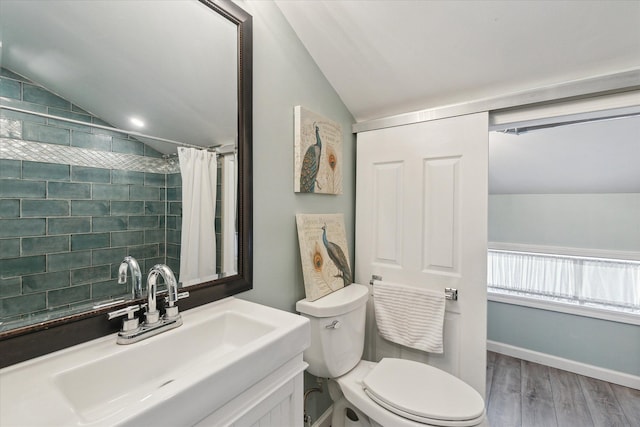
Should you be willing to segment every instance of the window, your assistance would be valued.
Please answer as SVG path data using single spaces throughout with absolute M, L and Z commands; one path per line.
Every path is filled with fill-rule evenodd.
M 525 252 L 489 249 L 488 254 L 488 285 L 491 292 L 524 296 L 572 304 L 640 314 L 640 261 L 609 259 L 591 257 Z

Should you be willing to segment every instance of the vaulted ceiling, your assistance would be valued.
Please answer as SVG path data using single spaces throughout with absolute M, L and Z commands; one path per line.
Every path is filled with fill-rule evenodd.
M 206 147 L 234 143 L 237 131 L 236 86 L 237 29 L 235 25 L 197 1 L 122 1 L 100 0 L 79 1 L 73 0 L 0 0 L 0 65 L 41 85 L 118 128 Z M 162 152 L 175 152 L 175 145 L 144 140 Z M 134 116 L 146 123 L 139 129 L 129 122 Z
M 358 122 L 433 107 L 506 94 L 553 84 L 640 68 L 640 1 L 590 0 L 573 1 L 485 0 L 478 1 L 362 0 L 276 0 L 277 4 L 311 55 Z
M 425 109 L 504 95 L 570 81 L 640 69 L 640 1 L 500 1 L 340 0 L 276 0 L 277 4 L 298 36 L 354 117 L 359 122 Z M 491 193 L 559 193 L 640 192 L 640 117 L 555 128 L 520 135 L 492 134 L 490 138 L 490 171 L 489 188 Z

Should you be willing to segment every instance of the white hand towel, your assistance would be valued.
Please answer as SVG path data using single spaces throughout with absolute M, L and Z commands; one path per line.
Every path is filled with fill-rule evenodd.
M 382 337 L 390 341 L 409 347 L 433 353 L 443 353 L 443 330 L 445 306 L 445 298 L 444 291 L 438 292 L 400 284 L 376 281 L 373 287 L 375 312 L 378 329 Z

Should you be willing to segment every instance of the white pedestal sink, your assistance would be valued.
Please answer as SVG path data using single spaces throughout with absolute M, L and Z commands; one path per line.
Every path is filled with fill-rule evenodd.
M 244 417 L 260 418 L 262 411 L 269 416 L 268 397 L 278 395 L 271 405 L 286 404 L 289 414 L 277 409 L 284 425 L 302 425 L 302 373 L 307 365 L 302 360 L 302 353 L 310 344 L 308 319 L 300 316 L 231 297 L 182 313 L 184 324 L 180 327 L 131 345 L 117 346 L 115 334 L 92 341 L 0 370 L 0 426 L 26 426 L 181 425 L 232 425 Z M 254 410 L 261 401 L 262 410 Z

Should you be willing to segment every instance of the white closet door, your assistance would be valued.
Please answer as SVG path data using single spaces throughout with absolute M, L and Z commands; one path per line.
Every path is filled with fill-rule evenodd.
M 376 360 L 386 357 L 398 357 L 419 360 L 441 368 L 461 378 L 484 396 L 486 360 L 486 293 L 488 166 L 488 113 L 468 115 L 360 133 L 357 137 L 356 243 L 355 282 L 367 284 L 373 274 L 382 276 L 385 281 L 403 283 L 444 292 L 446 287 L 458 288 L 459 300 L 447 302 L 444 335 L 444 355 L 429 354 L 392 344 L 380 338 L 375 327 L 369 322 L 367 337 L 368 358 Z M 367 316 L 372 319 L 371 308 Z

